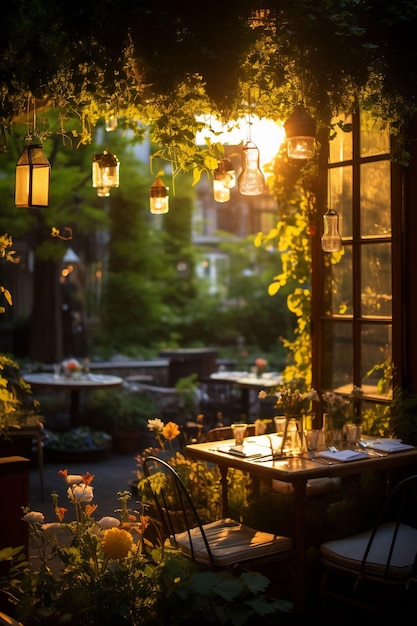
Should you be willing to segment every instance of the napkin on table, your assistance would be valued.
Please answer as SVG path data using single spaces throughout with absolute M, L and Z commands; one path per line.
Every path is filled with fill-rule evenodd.
M 414 449 L 414 446 L 404 443 L 398 439 L 394 439 L 387 438 L 383 439 L 378 439 L 368 444 L 369 447 L 378 451 L 388 453 L 392 453 Z
M 318 452 L 318 456 L 328 460 L 339 462 L 345 462 L 359 460 L 369 458 L 367 454 L 363 452 L 359 451 L 349 450 L 343 450 L 335 452 L 327 451 L 322 451 Z

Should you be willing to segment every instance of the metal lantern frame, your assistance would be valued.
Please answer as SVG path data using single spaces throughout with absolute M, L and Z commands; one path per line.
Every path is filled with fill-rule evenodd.
M 44 208 L 49 206 L 50 179 L 51 167 L 40 143 L 35 144 L 26 144 L 21 155 L 18 160 L 16 165 L 15 182 L 15 206 L 18 208 Z

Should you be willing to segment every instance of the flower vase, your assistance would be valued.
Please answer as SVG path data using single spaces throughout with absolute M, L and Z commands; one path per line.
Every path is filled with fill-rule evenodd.
M 303 417 L 300 415 L 294 416 L 290 415 L 286 415 L 285 431 L 284 432 L 282 453 L 288 456 L 296 456 L 302 452 L 304 448 L 303 423 Z

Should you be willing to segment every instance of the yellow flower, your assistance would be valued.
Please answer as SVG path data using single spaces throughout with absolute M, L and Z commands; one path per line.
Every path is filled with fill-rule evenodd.
M 132 548 L 133 543 L 133 539 L 131 534 L 125 530 L 117 528 L 111 528 L 105 532 L 104 538 L 102 543 L 102 547 L 104 554 L 113 559 L 119 560 L 125 558 Z
M 176 438 L 180 433 L 180 432 L 179 428 L 177 424 L 173 422 L 169 422 L 163 426 L 162 433 L 163 435 L 166 440 L 172 440 Z

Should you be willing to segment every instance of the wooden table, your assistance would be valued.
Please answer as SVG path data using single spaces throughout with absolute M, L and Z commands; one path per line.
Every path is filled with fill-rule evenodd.
M 241 393 L 242 412 L 249 421 L 251 414 L 251 392 L 258 392 L 264 389 L 267 393 L 282 383 L 282 377 L 277 373 L 267 373 L 259 377 L 248 372 L 242 372 L 224 371 L 214 373 L 210 375 L 210 380 L 216 382 L 228 385 L 239 389 Z
M 107 389 L 119 387 L 123 384 L 123 379 L 119 377 L 110 375 L 88 374 L 83 375 L 79 378 L 68 377 L 62 376 L 56 377 L 52 374 L 44 373 L 28 374 L 23 376 L 24 380 L 34 388 L 38 388 L 53 389 L 61 391 L 70 391 L 70 412 L 71 426 L 78 426 L 80 419 L 80 391 L 99 389 Z
M 218 450 L 229 444 L 234 445 L 234 440 L 218 442 L 209 442 L 186 445 L 186 455 L 192 458 L 199 459 L 218 465 L 221 474 L 223 515 L 228 517 L 227 478 L 228 468 L 236 468 L 269 481 L 276 479 L 293 484 L 293 513 L 294 542 L 296 554 L 297 578 L 297 595 L 296 602 L 299 607 L 304 606 L 305 596 L 305 582 L 306 565 L 305 561 L 306 545 L 305 539 L 306 535 L 306 484 L 309 479 L 324 477 L 344 477 L 371 471 L 389 470 L 398 467 L 413 465 L 417 465 L 417 448 L 409 451 L 392 453 L 384 456 L 369 456 L 362 460 L 343 462 L 335 462 L 329 465 L 322 462 L 300 457 L 290 457 L 267 461 L 251 460 L 235 456 Z M 249 437 L 250 441 L 263 443 L 265 438 L 259 437 Z

